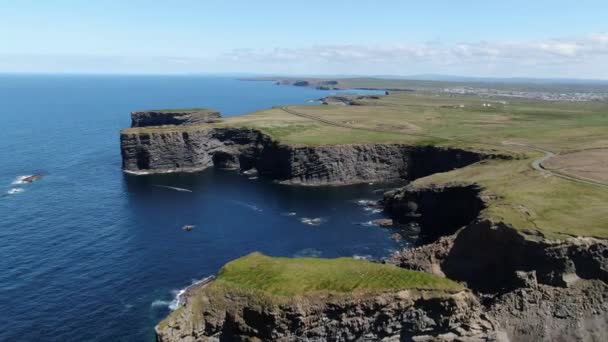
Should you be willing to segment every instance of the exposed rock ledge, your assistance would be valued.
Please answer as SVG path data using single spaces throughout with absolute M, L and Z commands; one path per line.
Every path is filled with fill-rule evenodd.
M 172 110 L 157 110 L 133 112 L 131 114 L 132 123 L 130 127 L 164 126 L 162 125 L 193 125 L 213 122 L 220 118 L 221 116 L 219 112 L 214 110 L 202 108 L 193 108 L 195 109 Z
M 426 235 L 435 238 L 433 243 L 396 253 L 387 261 L 402 267 L 431 273 L 466 283 L 468 287 L 476 291 L 483 300 L 483 310 L 510 341 L 608 341 L 608 241 L 594 238 L 569 238 L 562 241 L 549 241 L 539 236 L 526 236 L 516 229 L 504 223 L 477 219 L 477 215 L 485 205 L 479 196 L 480 190 L 477 186 L 430 187 L 420 188 L 409 186 L 386 194 L 384 204 L 397 221 L 417 221 Z M 458 211 L 463 215 L 459 218 L 455 216 Z
M 319 146 L 294 146 L 279 144 L 266 135 L 256 130 L 244 128 L 213 128 L 202 126 L 193 126 L 186 129 L 174 130 L 124 130 L 121 135 L 121 149 L 123 160 L 123 170 L 134 174 L 147 173 L 180 172 L 197 171 L 212 167 L 246 170 L 256 168 L 261 176 L 286 183 L 310 185 L 343 184 L 400 179 L 411 179 L 464 166 L 493 156 L 458 149 L 428 146 L 420 147 L 395 144 L 366 144 Z
M 279 304 L 238 292 L 218 293 L 199 287 L 195 296 L 188 297 L 185 305 L 156 327 L 158 342 L 229 341 L 351 341 L 359 340 L 374 341 L 450 341 L 461 339 L 480 341 L 489 336 L 494 337 L 494 326 L 481 315 L 479 301 L 468 291 L 453 293 L 407 290 L 392 293 L 329 295 L 309 295 L 289 299 Z

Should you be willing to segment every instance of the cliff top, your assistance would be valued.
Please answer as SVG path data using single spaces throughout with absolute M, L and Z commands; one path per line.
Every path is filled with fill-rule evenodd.
M 228 315 L 246 315 L 247 320 L 266 323 L 270 321 L 257 319 L 279 313 L 291 306 L 294 313 L 304 313 L 305 322 L 311 319 L 327 306 L 334 308 L 353 308 L 364 304 L 373 309 L 396 302 L 403 307 L 416 303 L 420 300 L 430 300 L 435 305 L 441 305 L 435 300 L 444 298 L 448 306 L 455 301 L 464 304 L 470 302 L 470 292 L 464 291 L 464 287 L 451 280 L 426 273 L 408 270 L 395 266 L 348 258 L 327 259 L 270 257 L 259 253 L 253 253 L 230 262 L 223 267 L 215 280 L 189 288 L 186 293 L 185 305 L 180 306 L 156 326 L 157 333 L 172 335 L 172 331 L 177 331 L 175 336 L 187 336 L 192 330 L 198 333 L 213 334 L 220 331 Z M 358 322 L 365 314 L 356 312 Z M 264 339 L 277 338 L 273 336 Z M 239 317 L 237 321 L 244 321 Z
M 201 129 L 209 127 L 246 127 L 260 130 L 281 143 L 293 145 L 321 145 L 379 143 L 397 143 L 415 145 L 439 145 L 515 156 L 514 160 L 493 160 L 475 164 L 465 168 L 431 176 L 417 181 L 418 186 L 456 182 L 477 183 L 483 187 L 488 207 L 482 214 L 486 218 L 507 223 L 524 231 L 534 231 L 548 237 L 561 239 L 570 235 L 608 238 L 608 166 L 608 103 L 599 101 L 587 102 L 544 101 L 519 98 L 487 98 L 478 96 L 416 92 L 391 92 L 389 96 L 362 99 L 355 105 L 318 105 L 278 107 L 241 116 L 227 118 L 211 124 L 182 127 L 153 127 L 125 130 L 124 133 Z
M 268 294 L 282 296 L 291 296 L 322 292 L 339 293 L 366 292 L 377 292 L 407 289 L 459 291 L 463 289 L 461 285 L 448 279 L 435 276 L 426 273 L 413 271 L 382 264 L 350 258 L 323 259 L 319 258 L 299 258 L 271 257 L 258 253 L 253 253 L 230 262 L 221 269 L 215 282 L 216 286 L 224 285 L 245 290 L 262 291 Z
M 217 113 L 218 111 L 213 109 L 207 108 L 173 108 L 169 109 L 159 109 L 139 110 L 134 112 L 137 113 L 144 113 L 148 112 L 161 113 L 171 114 L 188 113 Z

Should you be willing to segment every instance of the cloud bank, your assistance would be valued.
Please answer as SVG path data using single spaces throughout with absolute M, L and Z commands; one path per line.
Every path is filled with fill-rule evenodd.
M 166 56 L 104 56 L 80 55 L 0 55 L 0 71 L 47 72 L 141 73 L 233 73 L 244 72 L 286 74 L 352 74 L 395 75 L 430 74 L 447 74 L 469 76 L 510 77 L 585 78 L 608 79 L 608 31 L 583 36 L 530 41 L 501 41 L 457 42 L 451 43 L 438 41 L 419 43 L 353 44 L 343 45 L 339 44 L 288 48 L 239 48 L 228 51 L 220 51 L 204 56 L 179 56 L 167 51 Z
M 597 33 L 578 37 L 519 42 L 474 42 L 446 43 L 440 42 L 383 44 L 373 45 L 332 45 L 295 48 L 253 49 L 237 49 L 224 56 L 237 63 L 255 63 L 259 65 L 273 65 L 286 71 L 290 69 L 322 69 L 317 71 L 326 72 L 333 69 L 335 73 L 385 73 L 402 74 L 425 73 L 463 73 L 484 76 L 515 76 L 608 78 L 608 33 Z

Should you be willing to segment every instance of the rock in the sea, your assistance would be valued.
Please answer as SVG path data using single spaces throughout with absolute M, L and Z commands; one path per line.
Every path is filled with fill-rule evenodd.
M 189 231 L 188 232 L 193 230 L 196 226 L 194 225 L 185 225 L 181 228 L 185 231 Z
M 382 227 L 392 227 L 394 223 L 392 219 L 388 219 L 384 218 L 385 219 L 377 219 L 372 221 L 372 224 Z

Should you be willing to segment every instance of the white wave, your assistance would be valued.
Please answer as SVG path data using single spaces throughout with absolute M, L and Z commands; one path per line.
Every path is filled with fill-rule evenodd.
M 295 212 L 284 212 L 280 214 L 283 216 L 295 216 L 298 214 Z
M 325 222 L 326 220 L 322 218 L 310 218 L 304 217 L 299 219 L 301 223 L 313 226 L 318 226 Z
M 12 188 L 6 192 L 8 193 L 6 194 L 15 194 L 23 192 L 25 190 L 22 188 Z
M 365 211 L 369 212 L 371 214 L 375 214 L 383 212 L 383 209 L 379 208 L 369 207 L 365 207 L 364 210 Z
M 249 180 L 255 180 L 259 178 L 256 176 L 251 176 L 253 177 L 248 177 Z
M 213 275 L 199 280 L 193 280 L 192 284 L 184 288 L 177 290 L 172 290 L 173 298 L 171 301 L 165 300 L 156 300 L 151 303 L 151 307 L 166 307 L 173 311 L 180 307 L 180 306 L 184 305 L 185 301 L 185 297 L 184 296 L 189 289 L 194 286 L 209 282 L 215 278 Z
M 307 248 L 296 252 L 293 256 L 296 257 L 321 257 L 322 253 L 323 252 L 319 250 L 314 248 Z
M 356 224 L 363 226 L 368 227 L 376 226 L 375 225 L 373 222 L 374 221 L 368 221 L 366 222 L 362 222 Z
M 173 190 L 183 192 L 193 192 L 193 191 L 188 189 L 176 187 L 161 185 L 152 185 L 155 187 L 164 188 Z
M 238 205 L 258 212 L 262 212 L 263 210 L 257 206 L 255 205 L 239 201 L 234 200 L 230 201 Z
M 379 206 L 379 201 L 375 200 L 367 199 L 360 199 L 355 201 L 357 204 L 357 205 L 368 208 L 375 207 Z
M 19 176 L 10 184 L 15 185 L 24 184 L 28 182 L 23 181 L 29 177 L 32 177 L 32 175 L 22 175 L 24 176 Z
M 153 307 L 169 307 L 172 301 L 160 300 L 156 300 L 151 303 L 152 308 Z
M 354 256 L 353 254 L 353 259 L 360 260 L 370 260 L 374 258 L 370 255 L 359 255 L 355 254 Z

